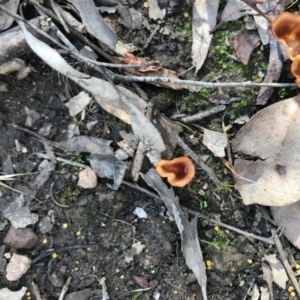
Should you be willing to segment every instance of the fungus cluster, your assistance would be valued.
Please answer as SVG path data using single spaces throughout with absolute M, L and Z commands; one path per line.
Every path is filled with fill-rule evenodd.
M 300 88 L 300 16 L 289 12 L 284 12 L 277 17 L 272 23 L 272 32 L 275 38 L 284 45 L 288 52 L 291 60 L 293 61 L 291 68 L 291 72 L 296 78 L 296 83 Z
M 159 175 L 164 178 L 166 177 L 167 178 L 169 183 L 173 186 L 179 187 L 183 187 L 189 183 L 193 178 L 195 174 L 195 167 L 192 161 L 187 157 L 180 157 L 170 160 L 162 160 L 158 162 L 156 166 L 156 170 Z

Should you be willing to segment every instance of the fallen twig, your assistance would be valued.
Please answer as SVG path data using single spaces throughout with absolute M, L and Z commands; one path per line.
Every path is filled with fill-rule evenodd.
M 272 230 L 273 235 L 274 233 L 274 238 L 275 244 L 284 266 L 293 285 L 299 297 L 300 297 L 300 286 L 290 265 L 287 259 L 283 249 L 278 235 L 275 231 L 276 230 Z
M 185 85 L 201 87 L 209 89 L 212 88 L 225 87 L 229 88 L 242 87 L 278 87 L 276 88 L 285 87 L 297 87 L 296 83 L 256 83 L 251 81 L 239 82 L 223 83 L 215 82 L 217 83 L 211 82 L 204 82 L 189 80 L 185 80 L 175 79 L 160 77 L 153 77 L 131 76 L 126 76 L 120 75 L 114 74 L 116 75 L 111 75 L 113 79 L 117 79 L 123 82 L 133 82 L 133 81 L 149 83 L 168 83 L 180 85 Z
M 89 167 L 88 165 L 84 165 L 84 164 L 73 161 L 59 157 L 54 158 L 58 161 L 62 162 L 66 164 L 67 164 L 81 168 L 85 168 L 84 169 Z M 39 158 L 50 159 L 50 158 L 47 154 L 41 153 L 35 153 Z
M 158 83 L 170 83 L 180 85 L 185 85 L 203 87 L 208 88 L 227 87 L 231 88 L 238 87 L 294 87 L 298 86 L 294 83 L 257 83 L 249 81 L 243 82 L 221 83 L 206 82 L 202 82 L 190 80 L 183 80 L 167 78 L 159 77 L 153 77 L 131 76 L 126 76 L 114 74 L 108 74 L 112 79 L 116 79 L 120 81 L 126 82 L 130 82 L 137 81 L 135 82 Z M 15 19 L 23 22 L 39 33 L 44 36 L 63 49 L 69 53 L 72 54 L 78 58 L 80 62 L 83 62 L 93 68 L 92 64 L 102 66 L 104 65 L 100 62 L 89 59 L 78 53 L 71 51 L 66 47 L 47 34 L 42 30 L 31 24 L 26 20 L 18 15 L 13 13 L 8 10 L 0 3 L 0 9 Z M 129 65 L 122 65 L 128 69 Z M 138 67 L 138 65 L 131 65 L 134 67 Z
M 146 42 L 143 48 L 141 49 L 145 50 L 149 45 L 157 31 L 160 29 L 160 25 L 158 24 L 149 37 Z
M 187 212 L 201 219 L 204 219 L 210 222 L 220 226 L 236 232 L 250 238 L 260 240 L 269 244 L 275 244 L 273 236 L 269 238 L 266 238 L 255 235 L 226 224 L 211 218 L 201 213 L 195 211 L 186 207 L 181 205 L 182 209 Z M 123 180 L 122 183 L 138 190 L 152 197 L 157 199 L 162 200 L 158 195 L 154 193 L 149 191 L 146 189 L 141 187 L 137 184 L 133 184 L 129 182 Z
M 208 175 L 214 182 L 219 188 L 222 184 L 221 181 L 217 178 L 212 169 L 205 164 L 196 153 L 191 150 L 177 134 L 176 139 L 177 137 L 177 143 L 182 147 L 186 154 L 192 158 Z
M 205 111 L 201 111 L 191 116 L 188 116 L 181 118 L 181 121 L 186 123 L 200 120 L 204 118 L 217 113 L 225 110 L 226 108 L 226 106 L 224 105 L 220 105 L 206 110 Z
M 53 189 L 55 182 L 52 182 L 50 186 L 50 196 L 53 202 L 58 206 L 64 208 L 68 208 L 71 206 L 67 205 L 64 205 L 58 202 L 55 197 L 53 193 Z
M 131 170 L 131 176 L 132 174 L 133 181 L 137 182 L 139 178 L 139 173 L 141 169 L 144 160 L 145 154 L 145 149 L 144 144 L 140 141 L 137 148 L 135 157 L 134 158 Z M 146 117 L 152 122 L 155 104 L 155 99 L 151 99 L 151 100 L 148 105 L 146 113 Z
M 37 285 L 33 280 L 31 284 L 32 284 L 33 291 L 36 298 L 36 300 L 42 300 L 42 299 L 39 289 L 38 285 Z
M 63 287 L 62 286 L 62 290 L 58 300 L 63 300 L 68 290 L 69 286 L 71 282 L 72 277 L 68 277 L 67 281 Z
M 61 9 L 59 5 L 58 4 L 53 1 L 55 0 L 50 0 L 50 4 L 54 12 L 59 20 L 61 24 L 64 28 L 64 30 L 68 33 L 70 33 L 70 31 L 61 14 L 60 13 L 60 9 Z
M 226 224 L 211 218 L 201 213 L 195 211 L 186 207 L 182 206 L 183 210 L 184 210 L 193 215 L 201 219 L 203 219 L 213 223 L 220 226 L 228 229 L 232 231 L 234 231 L 247 237 L 259 240 L 269 244 L 275 244 L 273 236 L 269 238 L 266 238 L 255 235 L 242 230 L 232 226 Z

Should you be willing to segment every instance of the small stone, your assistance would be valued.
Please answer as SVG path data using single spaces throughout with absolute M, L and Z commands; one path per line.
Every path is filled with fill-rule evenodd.
M 77 185 L 80 187 L 87 189 L 92 189 L 96 187 L 97 185 L 97 177 L 94 171 L 90 168 L 87 168 L 85 169 L 79 173 L 79 180 Z
M 20 279 L 22 275 L 24 275 L 30 267 L 32 261 L 27 256 L 21 255 L 14 253 L 7 266 L 6 271 L 6 279 L 10 281 L 15 281 Z
M 53 272 L 52 274 L 51 272 L 50 279 L 51 283 L 52 281 L 53 286 L 58 287 L 62 287 L 64 284 L 63 276 L 60 275 L 55 272 Z
M 28 228 L 22 228 L 16 229 L 15 227 L 11 226 L 4 239 L 3 242 L 13 248 L 18 249 L 32 249 L 37 242 L 38 241 L 38 237 L 37 235 L 32 229 Z
M 77 201 L 76 206 L 81 207 L 85 207 L 88 203 L 88 199 L 86 195 L 82 195 L 84 196 L 80 196 L 78 199 L 78 203 Z
M 38 224 L 40 232 L 43 234 L 44 234 L 52 230 L 54 224 L 52 222 L 51 218 L 48 216 L 46 216 L 40 220 Z

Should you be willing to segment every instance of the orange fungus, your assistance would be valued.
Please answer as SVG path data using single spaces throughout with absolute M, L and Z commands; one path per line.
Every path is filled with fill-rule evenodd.
M 289 54 L 290 58 L 293 62 L 291 68 L 292 73 L 296 78 L 296 83 L 300 88 L 300 15 L 296 15 L 292 13 L 288 12 L 284 12 L 277 17 L 272 23 L 272 32 L 275 38 L 285 46 Z
M 192 161 L 187 157 L 180 157 L 170 160 L 162 160 L 157 163 L 156 168 L 157 173 L 162 177 L 167 177 L 169 183 L 173 186 L 179 187 L 183 187 L 189 183 L 193 178 L 195 174 L 195 167 Z

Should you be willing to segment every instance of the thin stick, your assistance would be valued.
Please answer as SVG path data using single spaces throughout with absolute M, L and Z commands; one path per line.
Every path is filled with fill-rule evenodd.
M 144 160 L 145 154 L 145 149 L 144 145 L 140 140 L 136 153 L 135 158 L 134 158 L 131 170 L 131 174 L 134 182 L 137 182 L 139 178 L 139 173 L 141 169 Z M 146 116 L 149 121 L 152 122 L 153 118 L 155 103 L 155 99 L 153 98 L 148 104 L 147 110 L 146 112 Z
M 146 42 L 143 48 L 141 49 L 145 50 L 148 46 L 156 33 L 159 29 L 160 27 L 160 25 L 158 24 L 151 34 L 147 41 Z
M 34 295 L 35 293 L 36 300 L 42 300 L 41 294 L 40 293 L 39 288 L 35 282 L 33 280 L 31 284 L 32 284 Z
M 296 83 L 256 83 L 251 81 L 239 82 L 223 83 L 215 82 L 217 83 L 209 82 L 204 82 L 189 80 L 185 80 L 175 79 L 160 77 L 150 77 L 126 76 L 120 75 L 114 74 L 116 75 L 112 75 L 112 78 L 125 82 L 130 82 L 137 81 L 135 82 L 156 83 L 167 83 L 181 85 L 185 85 L 201 87 L 209 89 L 213 88 L 224 87 L 234 88 L 237 87 L 272 87 L 276 88 L 285 87 L 297 87 Z
M 62 287 L 62 290 L 58 300 L 63 300 L 68 290 L 69 286 L 71 282 L 72 277 L 68 277 L 66 284 Z
M 190 80 L 184 80 L 167 78 L 159 77 L 146 77 L 130 76 L 126 76 L 114 74 L 114 75 L 110 74 L 110 77 L 124 82 L 130 82 L 137 81 L 135 82 L 158 83 L 168 83 L 180 85 L 187 85 L 201 87 L 209 88 L 226 87 L 232 88 L 239 87 L 275 87 L 279 88 L 282 87 L 297 87 L 296 83 L 257 83 L 249 81 L 243 82 L 221 83 L 206 82 L 202 82 Z M 92 63 L 96 65 L 104 65 L 104 64 L 87 58 L 77 53 L 71 51 L 63 45 L 52 38 L 42 30 L 33 25 L 18 15 L 12 13 L 8 10 L 0 3 L 0 9 L 15 19 L 23 22 L 38 32 L 69 53 L 74 55 L 79 58 L 84 62 L 88 63 L 88 62 Z M 123 67 L 137 67 L 137 65 L 123 65 Z M 147 64 L 143 64 L 144 67 Z
M 81 163 L 76 162 L 66 159 L 58 157 L 56 157 L 56 160 L 64 163 L 67 164 L 81 168 L 85 168 L 83 169 L 90 167 L 87 165 L 85 165 Z M 36 154 L 39 158 L 50 159 L 50 157 L 46 154 L 40 153 L 36 153 Z
M 85 37 L 81 34 L 71 27 L 69 28 L 72 33 L 93 49 L 99 54 L 109 61 L 112 62 L 114 62 L 113 61 L 112 57 L 102 50 L 102 49 L 91 42 L 90 42 L 88 38 Z M 58 23 L 59 21 L 59 20 L 56 16 L 50 9 L 46 8 L 34 0 L 29 0 L 29 3 L 35 6 L 36 8 L 39 12 L 40 14 L 40 11 L 44 12 L 44 13 L 52 18 L 52 19 L 57 21 Z
M 284 252 L 282 245 L 279 239 L 279 237 L 277 233 L 275 233 L 274 238 L 275 244 L 279 253 L 284 266 L 288 274 L 299 297 L 300 297 L 300 288 L 299 284 L 289 263 Z
M 176 135 L 177 141 L 178 144 L 182 147 L 186 154 L 190 156 L 209 176 L 214 182 L 219 188 L 222 184 L 221 182 L 214 173 L 213 170 L 204 163 L 197 154 L 190 149 L 179 136 L 180 135 Z
M 188 116 L 181 118 L 181 121 L 187 123 L 195 121 L 198 121 L 204 118 L 209 116 L 220 112 L 225 110 L 226 108 L 226 106 L 224 105 L 220 105 L 206 110 L 205 111 L 201 111 L 193 115 L 189 116 Z
M 274 244 L 274 240 L 273 237 L 267 238 L 261 237 L 247 232 L 234 227 L 221 222 L 211 218 L 201 213 L 197 212 L 194 211 L 186 207 L 181 206 L 183 210 L 184 210 L 193 215 L 201 219 L 204 219 L 209 221 L 220 226 L 228 229 L 232 231 L 234 231 L 247 237 L 253 238 L 264 242 L 270 244 Z
M 64 30 L 68 33 L 70 33 L 70 31 L 68 27 L 60 13 L 61 8 L 58 4 L 53 1 L 55 0 L 50 0 L 50 4 L 53 10 L 60 22 L 64 28 Z
M 124 184 L 140 191 L 152 197 L 162 201 L 162 200 L 157 194 L 153 193 L 146 189 L 141 187 L 137 184 L 135 183 L 131 183 L 127 181 L 123 180 L 122 183 L 123 184 Z
M 50 195 L 53 202 L 58 206 L 63 208 L 67 208 L 71 207 L 69 205 L 65 205 L 61 204 L 56 200 L 54 195 L 53 193 L 53 189 L 55 182 L 52 182 L 50 186 Z
M 203 214 L 190 209 L 181 205 L 181 208 L 191 214 L 201 219 L 204 219 L 210 222 L 220 226 L 236 232 L 250 238 L 257 239 L 269 244 L 274 244 L 274 240 L 273 237 L 267 238 L 261 237 L 244 231 L 234 227 L 221 222 L 211 218 Z M 158 199 L 162 201 L 162 200 L 158 195 L 151 192 L 141 187 L 137 184 L 133 184 L 123 180 L 122 183 L 123 184 L 127 185 L 140 191 L 147 194 L 152 197 Z

